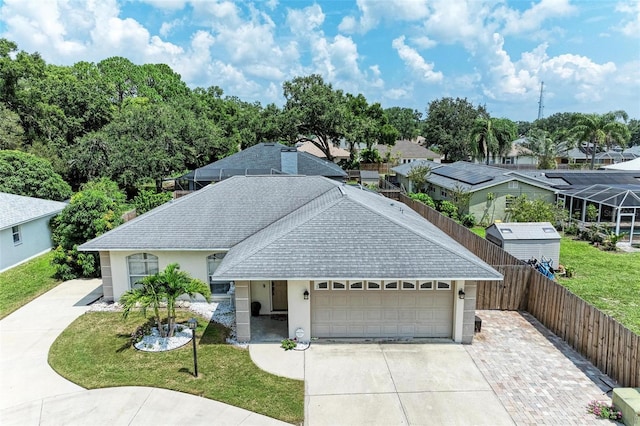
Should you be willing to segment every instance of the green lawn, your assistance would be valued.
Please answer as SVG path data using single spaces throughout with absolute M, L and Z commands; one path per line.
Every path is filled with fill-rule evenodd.
M 58 279 L 53 278 L 54 269 L 50 262 L 54 253 L 50 252 L 0 274 L 0 320 L 27 303 L 61 283 Z
M 141 352 L 130 346 L 130 334 L 146 320 L 141 315 L 133 314 L 125 321 L 120 313 L 106 312 L 91 312 L 81 316 L 64 331 L 53 344 L 49 353 L 49 363 L 58 373 L 81 386 L 89 389 L 118 386 L 146 386 L 170 389 L 209 398 L 292 423 L 302 423 L 304 416 L 304 382 L 275 376 L 260 369 L 250 360 L 249 351 L 223 343 L 226 335 L 226 329 L 220 325 L 202 320 L 198 330 L 198 378 L 193 377 L 193 356 L 191 343 L 177 350 L 158 353 Z M 177 322 L 183 322 L 194 314 L 187 312 L 179 312 Z M 288 356 L 284 349 L 282 356 Z
M 486 231 L 485 227 L 479 226 L 475 226 L 469 229 L 477 235 L 483 238 L 487 237 L 486 236 Z
M 574 293 L 616 319 L 636 333 L 640 334 L 640 253 L 605 252 L 584 241 L 577 241 L 563 236 L 561 243 L 560 256 L 560 263 L 567 267 L 575 267 L 575 276 L 571 278 L 560 278 L 559 282 Z

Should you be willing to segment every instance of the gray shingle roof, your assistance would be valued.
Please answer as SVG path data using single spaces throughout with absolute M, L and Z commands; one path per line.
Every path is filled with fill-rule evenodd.
M 320 177 L 286 176 L 262 176 L 258 177 L 234 177 L 160 207 L 81 246 L 80 250 L 136 250 L 141 249 L 196 250 L 230 249 L 214 275 L 222 280 L 257 279 L 397 278 L 464 279 L 495 280 L 502 276 L 405 205 L 376 194 Z
M 4 229 L 31 221 L 41 217 L 50 216 L 58 213 L 66 207 L 66 203 L 23 196 L 0 192 L 0 229 Z
M 283 172 L 281 160 L 281 150 L 288 147 L 278 143 L 261 143 L 197 169 L 183 176 L 182 178 L 193 180 L 219 181 L 230 176 L 241 175 L 249 175 L 276 174 Z M 297 151 L 297 174 L 312 176 L 323 176 L 337 178 L 346 177 L 346 172 L 334 163 L 317 157 L 306 152 Z

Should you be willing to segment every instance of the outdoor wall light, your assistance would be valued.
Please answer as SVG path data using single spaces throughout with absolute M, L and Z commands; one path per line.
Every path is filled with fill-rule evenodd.
M 463 289 L 461 289 L 458 291 L 458 295 L 459 299 L 465 299 L 465 293 Z
M 309 298 L 309 291 L 305 289 L 304 293 L 303 294 L 304 300 L 308 300 Z

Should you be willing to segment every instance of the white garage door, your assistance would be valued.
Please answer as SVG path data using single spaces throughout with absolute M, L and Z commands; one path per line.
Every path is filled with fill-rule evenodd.
M 311 325 L 312 337 L 434 337 L 451 338 L 453 321 L 453 293 L 451 284 L 443 282 L 413 282 L 390 282 L 324 282 L 315 284 L 311 297 Z

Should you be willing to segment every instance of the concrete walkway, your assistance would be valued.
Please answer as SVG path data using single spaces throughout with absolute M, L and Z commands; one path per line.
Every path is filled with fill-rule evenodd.
M 147 425 L 191 424 L 242 425 L 285 425 L 286 423 L 233 406 L 195 396 L 167 390 L 139 387 L 124 387 L 87 390 L 66 380 L 53 371 L 47 361 L 49 348 L 60 333 L 74 320 L 88 310 L 87 304 L 97 299 L 101 294 L 99 280 L 74 280 L 63 283 L 0 321 L 0 425 Z

